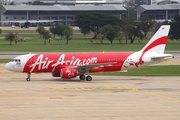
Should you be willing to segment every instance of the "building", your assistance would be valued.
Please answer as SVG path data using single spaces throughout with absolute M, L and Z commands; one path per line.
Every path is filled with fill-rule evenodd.
M 180 0 L 154 0 L 157 1 L 153 3 L 156 4 L 161 5 L 172 4 L 180 4 Z
M 80 4 L 122 4 L 124 0 L 1 0 L 4 1 L 14 1 L 14 2 L 19 4 L 20 3 L 24 3 L 37 1 L 47 3 L 65 3 Z
M 14 0 L 0 0 L 0 3 L 3 4 L 8 4 L 12 2 Z
M 64 24 L 73 25 L 75 19 L 75 15 L 81 12 L 101 12 L 111 14 L 121 19 L 121 15 L 126 9 L 120 5 L 102 5 L 98 6 L 94 5 L 85 5 L 67 6 L 56 5 L 54 6 L 36 6 L 18 5 L 3 5 L 1 11 L 1 21 L 7 21 L 30 20 L 56 20 L 57 24 L 60 23 Z M 1 25 L 5 25 L 5 22 L 4 23 L 2 22 Z
M 82 4 L 98 4 L 96 3 L 103 4 L 122 4 L 124 0 L 39 0 L 42 2 L 49 2 L 54 3 L 52 2 L 63 3 L 67 3 Z
M 142 5 L 138 7 L 137 12 L 137 19 L 139 19 L 141 17 L 148 17 L 153 20 L 162 22 L 165 21 L 171 21 L 174 17 L 175 14 L 180 14 L 180 4 L 169 4 L 165 5 Z

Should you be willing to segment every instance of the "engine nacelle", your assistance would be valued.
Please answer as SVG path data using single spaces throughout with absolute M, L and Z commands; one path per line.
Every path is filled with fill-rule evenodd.
M 78 73 L 77 69 L 71 68 L 64 68 L 62 69 L 61 69 L 60 73 L 60 77 L 63 78 L 73 78 L 77 76 L 78 74 Z
M 60 77 L 60 72 L 59 71 L 57 72 L 52 72 L 52 76 L 55 77 Z

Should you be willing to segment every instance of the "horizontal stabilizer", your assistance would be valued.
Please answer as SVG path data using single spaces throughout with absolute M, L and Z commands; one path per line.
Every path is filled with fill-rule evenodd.
M 170 54 L 158 54 L 158 55 L 151 58 L 151 60 L 156 61 L 166 60 L 174 58 L 174 56 Z

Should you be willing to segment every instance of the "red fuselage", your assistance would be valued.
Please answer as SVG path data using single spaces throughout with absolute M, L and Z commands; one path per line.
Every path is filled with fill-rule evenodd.
M 71 68 L 78 66 L 88 66 L 102 64 L 100 67 L 97 67 L 90 69 L 90 72 L 110 71 L 120 71 L 125 60 L 126 60 L 128 56 L 132 54 L 132 52 L 118 53 L 119 52 L 115 53 L 114 52 L 110 53 L 79 53 L 55 54 L 36 54 L 29 59 L 26 63 L 24 67 L 23 72 L 31 73 L 36 72 L 36 73 L 41 72 L 52 72 L 54 71 L 59 72 L 60 70 L 61 69 L 69 66 Z M 111 66 L 103 66 L 103 63 L 111 63 Z

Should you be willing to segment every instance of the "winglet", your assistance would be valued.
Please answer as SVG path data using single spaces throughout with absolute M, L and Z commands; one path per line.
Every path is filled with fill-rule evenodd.
M 163 54 L 165 49 L 166 43 L 167 41 L 170 28 L 170 25 L 162 25 L 158 30 L 149 41 L 141 50 L 143 53 L 148 51 L 152 52 L 156 52 L 160 54 Z

